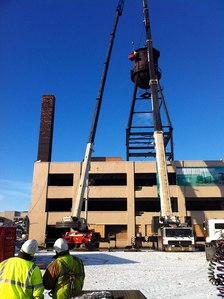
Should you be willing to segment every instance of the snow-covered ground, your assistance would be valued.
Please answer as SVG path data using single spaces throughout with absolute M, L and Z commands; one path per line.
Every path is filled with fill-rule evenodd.
M 208 263 L 205 257 L 205 252 L 185 252 L 171 253 L 150 251 L 146 251 L 134 252 L 115 251 L 109 252 L 105 251 L 95 252 L 71 252 L 71 254 L 77 255 L 83 260 L 85 267 L 86 277 L 83 290 L 139 290 L 149 299 L 174 299 L 218 299 L 216 287 L 210 284 L 208 280 Z M 53 252 L 41 251 L 35 257 L 35 262 L 48 264 L 52 259 Z M 45 298 L 50 298 L 46 291 Z

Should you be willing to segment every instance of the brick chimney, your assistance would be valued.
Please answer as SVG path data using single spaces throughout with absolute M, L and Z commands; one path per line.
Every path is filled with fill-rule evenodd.
M 38 153 L 37 160 L 41 160 L 43 162 L 51 162 L 52 149 L 53 133 L 54 120 L 55 102 L 55 96 L 53 95 L 43 95 L 42 98 L 42 105 L 41 114 L 40 129 L 39 138 Z

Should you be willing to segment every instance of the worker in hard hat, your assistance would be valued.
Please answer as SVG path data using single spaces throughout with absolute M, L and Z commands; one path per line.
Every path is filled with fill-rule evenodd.
M 27 240 L 22 246 L 20 251 L 17 257 L 13 257 L 6 260 L 0 263 L 0 298 L 21 299 L 40 299 L 44 298 L 43 293 L 44 289 L 41 272 L 38 266 L 33 263 L 32 260 L 34 256 L 38 249 L 38 244 L 36 240 Z
M 56 253 L 56 255 L 52 258 L 56 259 L 50 263 L 47 268 L 43 276 L 43 281 L 45 289 L 51 290 L 49 294 L 55 299 L 65 299 L 72 298 L 75 294 L 75 292 L 82 290 L 84 282 L 85 274 L 83 263 L 81 259 L 72 255 L 70 255 L 67 242 L 62 238 L 58 238 L 55 242 L 53 246 Z

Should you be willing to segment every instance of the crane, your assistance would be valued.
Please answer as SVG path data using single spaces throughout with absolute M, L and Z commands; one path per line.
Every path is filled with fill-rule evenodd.
M 164 144 L 163 131 L 158 100 L 158 94 L 157 89 L 158 83 L 158 79 L 156 75 L 154 64 L 154 60 L 151 31 L 150 28 L 149 17 L 147 1 L 145 0 L 143 2 L 144 21 L 146 32 L 146 39 L 147 55 L 149 67 L 149 78 L 150 76 L 149 84 L 151 91 L 151 98 L 153 110 L 154 128 L 154 141 L 155 145 L 157 166 L 158 180 L 160 189 L 161 213 L 161 217 L 164 222 L 174 222 L 177 220 L 172 215 L 171 203 L 170 196 L 169 187 L 167 166 L 165 154 L 165 148 Z
M 131 78 L 135 85 L 131 110 L 127 131 L 127 143 L 131 144 L 127 151 L 128 156 L 140 156 L 142 155 L 155 157 L 157 172 L 157 184 L 158 196 L 160 200 L 160 217 L 153 217 L 152 221 L 152 225 L 154 229 L 154 235 L 150 236 L 142 237 L 140 241 L 152 241 L 159 250 L 171 250 L 192 251 L 194 248 L 194 236 L 192 228 L 186 223 L 180 223 L 179 217 L 175 216 L 172 210 L 170 190 L 166 157 L 172 158 L 174 154 L 166 152 L 166 146 L 170 138 L 172 141 L 171 134 L 164 133 L 164 127 L 162 123 L 160 112 L 160 103 L 158 94 L 162 94 L 160 83 L 161 74 L 158 67 L 158 59 L 161 53 L 153 47 L 149 18 L 149 12 L 147 0 L 143 0 L 143 6 L 144 22 L 146 37 L 146 46 L 138 49 L 128 55 L 129 59 L 134 62 L 134 68 L 131 72 Z M 134 112 L 134 107 L 137 91 L 137 87 L 144 89 L 150 89 L 150 92 L 146 91 L 141 96 L 151 100 L 153 121 L 152 132 L 148 131 L 131 131 L 131 129 L 144 127 L 136 126 L 132 126 L 132 117 Z M 135 153 L 128 150 L 135 149 Z M 145 128 L 151 128 L 151 126 L 145 126 Z M 143 154 L 139 150 L 144 150 Z M 135 147 L 131 145 L 135 143 Z M 167 123 L 170 123 L 169 118 Z
M 167 165 L 162 124 L 160 115 L 160 111 L 158 99 L 158 87 L 159 81 L 156 75 L 154 60 L 152 40 L 149 18 L 147 0 L 143 0 L 143 5 L 144 21 L 146 33 L 146 43 L 149 72 L 149 86 L 151 90 L 151 97 L 153 113 L 154 127 L 154 140 L 156 156 L 157 170 L 157 185 L 159 186 L 160 208 L 161 209 L 159 222 L 160 226 L 158 233 L 158 239 L 157 243 L 160 250 L 169 250 L 171 251 L 178 248 L 182 250 L 193 250 L 194 246 L 194 237 L 192 228 L 186 226 L 185 224 L 181 225 L 179 218 L 173 215 L 172 211 Z
M 93 230 L 88 230 L 87 217 L 87 212 L 85 218 L 80 218 L 83 202 L 87 201 L 88 193 L 88 182 L 90 166 L 91 158 L 93 150 L 98 121 L 102 102 L 103 94 L 107 76 L 114 41 L 119 18 L 122 15 L 124 3 L 124 0 L 119 0 L 118 4 L 116 8 L 116 15 L 115 20 L 110 38 L 109 45 L 103 70 L 101 78 L 100 86 L 99 88 L 93 117 L 88 141 L 86 148 L 82 166 L 78 189 L 72 216 L 64 217 L 62 222 L 57 222 L 56 227 L 68 227 L 72 228 L 72 231 L 66 233 L 65 238 L 67 242 L 70 246 L 74 245 L 78 247 L 83 244 L 88 248 L 99 247 L 99 233 L 97 233 Z

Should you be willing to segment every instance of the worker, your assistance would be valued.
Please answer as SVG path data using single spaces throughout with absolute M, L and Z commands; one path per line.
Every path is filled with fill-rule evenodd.
M 38 266 L 33 263 L 32 260 L 34 256 L 38 249 L 38 244 L 36 240 L 27 240 L 22 246 L 20 251 L 17 257 L 13 257 L 5 260 L 0 263 L 0 298 L 21 299 L 40 299 L 44 298 L 43 291 L 44 293 L 44 289 L 41 272 Z
M 56 253 L 56 255 L 52 258 L 56 259 L 50 263 L 47 268 L 45 272 L 43 277 L 43 281 L 45 289 L 50 290 L 49 295 L 53 297 L 53 299 L 66 299 L 74 297 L 76 291 L 81 291 L 83 287 L 85 275 L 83 263 L 81 259 L 77 257 L 70 255 L 67 242 L 62 238 L 58 238 L 55 242 L 53 246 Z

